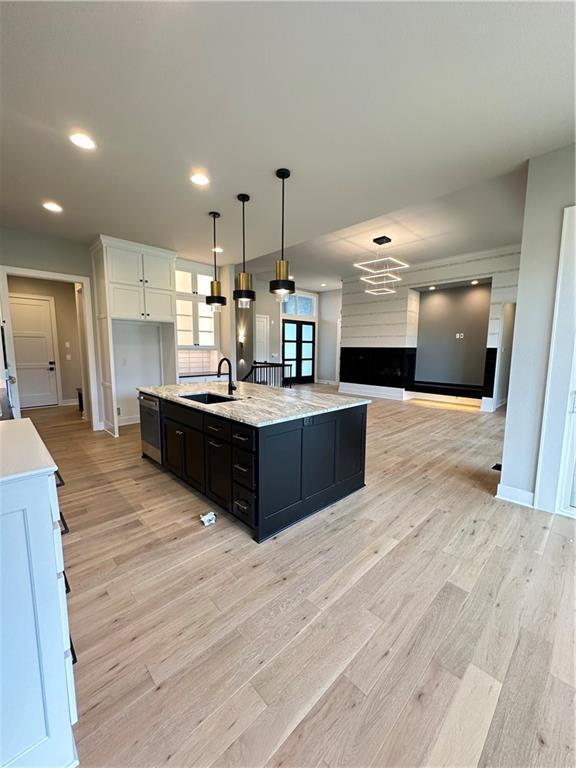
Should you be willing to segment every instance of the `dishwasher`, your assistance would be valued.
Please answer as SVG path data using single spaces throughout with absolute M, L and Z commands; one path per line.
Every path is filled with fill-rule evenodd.
M 141 392 L 138 397 L 139 401 L 140 411 L 141 446 L 142 454 L 159 463 L 162 461 L 161 448 L 160 413 L 159 402 L 158 398 Z

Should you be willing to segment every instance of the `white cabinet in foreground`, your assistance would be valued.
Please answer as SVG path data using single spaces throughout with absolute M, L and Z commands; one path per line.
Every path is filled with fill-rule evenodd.
M 0 682 L 2 694 L 0 710 L 0 766 L 15 768 L 61 768 L 78 765 L 72 726 L 77 718 L 66 603 L 63 574 L 63 559 L 58 506 L 54 474 L 56 466 L 30 420 L 0 421 L 0 572 L 2 641 L 0 645 Z

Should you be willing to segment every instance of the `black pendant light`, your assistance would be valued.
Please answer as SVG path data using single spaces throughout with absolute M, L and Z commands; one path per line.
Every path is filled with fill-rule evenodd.
M 233 293 L 233 297 L 239 308 L 250 308 L 251 304 L 256 298 L 255 292 L 252 288 L 252 274 L 245 272 L 245 257 L 246 253 L 245 240 L 245 203 L 250 200 L 249 195 L 245 193 L 237 194 L 237 198 L 242 204 L 242 271 L 237 274 L 236 281 L 236 287 Z
M 276 268 L 275 279 L 270 282 L 270 292 L 276 296 L 277 301 L 281 302 L 285 301 L 288 295 L 295 293 L 295 282 L 289 277 L 289 262 L 284 259 L 284 232 L 285 210 L 285 180 L 290 177 L 290 171 L 285 168 L 281 168 L 276 171 L 276 175 L 282 182 L 282 213 L 281 236 L 281 259 L 276 262 Z
M 218 251 L 217 249 L 216 228 L 216 221 L 220 216 L 220 212 L 212 211 L 208 214 L 213 220 L 213 246 L 214 278 L 211 282 L 211 295 L 206 297 L 206 304 L 211 306 L 213 312 L 220 312 L 222 306 L 225 306 L 227 302 L 226 298 L 221 293 L 221 284 L 217 277 L 217 272 L 216 255 Z

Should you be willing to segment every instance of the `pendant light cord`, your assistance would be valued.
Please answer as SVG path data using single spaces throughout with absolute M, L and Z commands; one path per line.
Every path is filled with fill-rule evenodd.
M 214 272 L 214 280 L 217 281 L 217 273 L 216 250 L 216 215 L 213 218 L 213 250 Z
M 284 220 L 285 214 L 284 216 L 285 200 L 285 180 L 286 179 L 282 178 L 282 210 L 281 233 L 281 260 L 284 261 Z
M 242 271 L 245 272 L 245 215 L 245 202 L 243 199 L 242 204 L 242 233 L 243 255 L 243 267 Z

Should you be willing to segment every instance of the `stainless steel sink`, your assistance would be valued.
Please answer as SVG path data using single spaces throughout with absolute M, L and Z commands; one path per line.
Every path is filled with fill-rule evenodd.
M 203 393 L 183 394 L 178 395 L 183 398 L 206 404 L 214 404 L 232 401 L 236 399 L 232 397 L 224 396 L 208 392 Z

